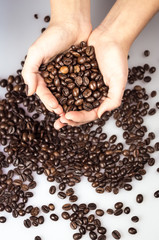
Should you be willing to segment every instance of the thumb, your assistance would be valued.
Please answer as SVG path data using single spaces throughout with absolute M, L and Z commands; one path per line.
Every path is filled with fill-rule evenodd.
M 43 59 L 40 52 L 36 47 L 37 46 L 32 45 L 29 50 L 28 53 L 22 72 L 22 75 L 24 79 L 25 84 L 27 85 L 26 90 L 27 92 L 25 93 L 29 96 L 35 93 L 37 86 L 38 78 L 39 68 L 42 62 L 42 58 Z

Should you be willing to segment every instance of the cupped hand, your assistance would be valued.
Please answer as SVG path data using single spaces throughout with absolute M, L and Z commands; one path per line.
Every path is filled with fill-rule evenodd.
M 117 36 L 113 38 L 101 33 L 96 29 L 90 36 L 88 41 L 88 45 L 93 45 L 95 49 L 96 56 L 99 66 L 101 72 L 105 83 L 109 88 L 108 94 L 106 98 L 104 98 L 99 107 L 88 112 L 86 111 L 72 111 L 65 114 L 60 117 L 55 124 L 55 128 L 59 128 L 63 127 L 63 124 L 68 124 L 73 126 L 77 126 L 94 120 L 101 117 L 105 111 L 110 111 L 120 106 L 122 99 L 127 80 L 128 70 L 128 65 L 127 61 L 128 49 L 121 43 L 116 40 Z
M 40 74 L 39 69 L 40 65 L 48 62 L 50 58 L 51 58 L 64 51 L 70 47 L 71 45 L 80 43 L 83 40 L 87 40 L 90 34 L 91 30 L 91 26 L 89 23 L 82 26 L 77 22 L 72 19 L 68 21 L 66 20 L 58 22 L 51 22 L 49 26 L 37 40 L 33 44 L 30 48 L 28 52 L 26 60 L 22 71 L 22 75 L 24 79 L 25 84 L 28 85 L 28 96 L 29 96 L 35 93 L 39 96 L 41 100 L 49 111 L 54 111 L 56 114 L 61 115 L 63 114 L 63 110 L 56 99 L 47 87 L 43 79 Z

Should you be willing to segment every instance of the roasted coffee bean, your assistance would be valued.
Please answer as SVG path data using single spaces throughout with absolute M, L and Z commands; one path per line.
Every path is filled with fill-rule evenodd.
M 94 231 L 90 231 L 89 236 L 91 237 L 89 238 L 93 240 L 97 239 L 97 235 Z
M 131 191 L 132 190 L 132 186 L 130 184 L 126 184 L 125 183 L 124 188 L 126 191 Z
M 56 191 L 56 187 L 55 186 L 51 186 L 49 190 L 49 191 L 50 194 L 54 194 Z
M 55 214 L 51 214 L 50 217 L 50 219 L 54 221 L 58 221 L 59 217 Z
M 67 212 L 63 212 L 61 215 L 63 219 L 68 220 L 70 217 L 69 213 Z
M 65 199 L 66 198 L 66 194 L 63 192 L 58 192 L 57 196 L 62 199 Z
M 145 76 L 144 79 L 145 83 L 146 81 L 147 83 L 151 81 L 151 77 L 149 76 Z
M 117 209 L 114 211 L 114 215 L 117 216 L 121 215 L 123 212 L 123 210 L 121 209 Z
M 156 105 L 157 109 L 159 109 L 159 102 L 157 102 Z
M 78 240 L 82 238 L 82 234 L 80 233 L 76 233 L 73 235 L 73 239 L 76 240 Z
M 42 240 L 40 236 L 36 236 L 34 240 Z
M 44 217 L 43 216 L 39 216 L 38 221 L 39 224 L 43 224 L 44 222 Z
M 71 196 L 75 193 L 74 192 L 73 188 L 70 188 L 66 190 L 66 196 Z
M 157 190 L 154 194 L 155 199 L 156 198 L 159 198 L 159 190 Z
M 64 204 L 62 207 L 63 210 L 68 211 L 71 209 L 71 204 Z
M 142 194 L 138 194 L 136 197 L 136 202 L 138 203 L 142 203 L 143 201 L 143 195 Z
M 149 50 L 145 50 L 144 52 L 144 56 L 147 57 L 150 55 L 150 51 Z
M 88 207 L 90 210 L 95 210 L 97 207 L 95 203 L 90 203 L 89 202 Z
M 33 209 L 32 207 L 31 214 L 33 216 L 37 216 L 38 215 L 40 211 L 38 207 L 34 207 Z
M 102 209 L 98 209 L 94 212 L 96 212 L 96 215 L 101 216 L 105 215 L 104 214 L 104 211 Z
M 41 209 L 44 213 L 48 213 L 50 210 L 48 206 L 46 205 L 42 205 Z
M 101 234 L 105 234 L 107 230 L 105 230 L 107 229 L 103 227 L 99 227 L 97 230 L 97 232 Z
M 6 217 L 2 216 L 0 218 L 0 223 L 5 223 L 6 221 Z
M 50 20 L 50 16 L 45 16 L 44 19 L 45 22 L 49 22 Z
M 114 211 L 113 209 L 107 209 L 107 211 L 106 212 L 111 215 L 115 212 Z
M 38 19 L 38 14 L 34 14 L 34 18 L 37 19 Z
M 121 238 L 121 234 L 116 230 L 115 229 L 112 233 L 112 236 L 116 239 L 120 239 Z
M 75 222 L 71 222 L 70 225 L 70 226 L 73 230 L 77 229 L 77 224 Z
M 149 71 L 151 74 L 155 72 L 156 71 L 156 67 L 151 67 L 149 70 Z
M 128 229 L 128 232 L 131 234 L 136 234 L 137 232 L 138 231 L 134 228 L 132 227 Z
M 150 95 L 152 96 L 150 97 L 154 97 L 158 94 L 157 93 L 156 91 L 152 91 Z
M 78 199 L 79 198 L 75 195 L 73 195 L 69 197 L 69 201 L 72 202 L 76 202 Z
M 124 209 L 124 213 L 127 214 L 131 213 L 130 212 L 130 208 L 129 207 L 125 207 Z
M 29 219 L 25 219 L 27 220 L 24 220 L 24 225 L 26 228 L 30 228 L 31 226 L 31 221 Z
M 114 204 L 114 207 L 117 209 L 121 209 L 123 207 L 123 203 L 122 202 L 118 202 Z
M 131 219 L 134 223 L 135 221 L 135 223 L 139 221 L 139 218 L 137 216 L 133 216 Z

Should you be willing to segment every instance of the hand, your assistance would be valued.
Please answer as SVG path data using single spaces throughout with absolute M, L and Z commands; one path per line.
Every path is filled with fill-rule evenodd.
M 90 34 L 91 30 L 91 25 L 89 19 L 89 13 L 88 16 L 88 21 L 86 21 L 86 17 L 83 16 L 82 13 L 75 16 L 74 9 L 70 9 L 74 12 L 69 14 L 67 6 L 64 6 L 66 2 L 61 3 L 60 9 L 58 14 L 58 5 L 57 7 L 58 1 L 54 1 L 56 13 L 53 13 L 53 18 L 51 21 L 49 26 L 30 48 L 28 53 L 22 73 L 25 82 L 28 86 L 28 94 L 29 96 L 35 93 L 38 95 L 46 107 L 49 111 L 53 111 L 57 114 L 61 115 L 63 114 L 63 110 L 56 99 L 46 86 L 44 81 L 39 72 L 39 68 L 42 63 L 44 64 L 48 62 L 50 58 L 68 49 L 71 45 L 80 43 L 83 40 L 87 40 Z M 61 8 L 63 5 L 65 9 L 65 15 Z
M 100 70 L 104 78 L 104 81 L 107 86 L 109 86 L 109 91 L 107 97 L 103 99 L 101 105 L 97 108 L 89 112 L 85 111 L 73 111 L 69 112 L 62 116 L 56 121 L 55 126 L 57 128 L 61 128 L 66 123 L 73 126 L 77 126 L 94 120 L 101 117 L 102 114 L 106 111 L 110 111 L 120 106 L 127 80 L 128 71 L 128 67 L 127 60 L 128 50 L 122 44 L 117 42 L 116 39 L 105 35 L 97 29 L 91 34 L 91 35 L 88 41 L 88 45 L 93 45 L 95 48 L 96 57 L 99 65 Z

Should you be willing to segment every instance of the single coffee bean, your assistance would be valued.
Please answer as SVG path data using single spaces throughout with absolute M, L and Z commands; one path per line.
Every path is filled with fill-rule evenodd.
M 157 190 L 154 194 L 155 199 L 156 198 L 159 198 L 159 190 Z
M 82 238 L 82 234 L 80 233 L 76 233 L 73 235 L 73 239 L 76 240 L 78 240 Z
M 55 210 L 55 205 L 51 203 L 48 205 L 48 206 L 51 211 Z
M 5 223 L 6 221 L 6 217 L 2 216 L 0 218 L 0 223 Z
M 42 240 L 40 236 L 36 236 L 34 240 Z
M 143 195 L 142 194 L 138 194 L 136 197 L 136 202 L 138 203 L 142 203 L 143 201 Z
M 128 229 L 128 232 L 131 234 L 136 234 L 137 232 L 138 231 L 134 228 L 132 227 Z
M 156 71 L 156 67 L 151 67 L 149 70 L 149 71 L 151 74 L 155 72 Z
M 112 232 L 112 236 L 116 239 L 120 239 L 121 237 L 121 233 L 120 235 L 119 231 L 115 230 L 113 231 Z
M 124 213 L 127 214 L 131 213 L 130 212 L 130 208 L 129 207 L 125 207 L 124 209 Z
M 38 14 L 34 14 L 34 18 L 37 19 L 38 19 Z
M 89 202 L 88 207 L 90 210 L 95 210 L 97 207 L 95 203 L 90 203 Z
M 28 228 L 32 227 L 31 226 L 31 221 L 29 219 L 25 219 L 27 220 L 23 220 L 25 221 L 23 222 L 25 227 Z
M 134 223 L 135 221 L 135 223 L 139 221 L 139 218 L 137 216 L 133 216 L 131 219 Z
M 118 202 L 114 204 L 114 207 L 117 209 L 121 209 L 123 207 L 123 203 L 122 202 Z
M 44 213 L 48 213 L 50 210 L 48 206 L 46 205 L 42 205 L 41 209 Z
M 102 209 L 98 209 L 95 211 L 97 216 L 103 216 L 104 215 L 104 211 Z
M 50 16 L 45 16 L 44 19 L 45 22 L 49 22 L 50 20 Z
M 44 222 L 44 217 L 43 216 L 39 216 L 38 221 L 39 224 L 43 224 Z
M 123 212 L 123 210 L 121 209 L 117 209 L 114 211 L 114 215 L 117 216 L 121 215 Z
M 77 229 L 77 224 L 75 222 L 71 222 L 70 225 L 70 226 L 73 230 Z
M 65 199 L 66 198 L 66 194 L 63 192 L 58 192 L 57 196 L 62 199 Z
M 51 186 L 49 190 L 49 191 L 50 194 L 54 194 L 56 191 L 56 187 L 55 186 Z
M 71 204 L 64 204 L 62 207 L 63 210 L 67 211 L 71 210 Z
M 150 95 L 152 96 L 150 97 L 155 97 L 157 94 L 158 93 L 154 90 L 155 91 L 152 91 Z
M 157 102 L 156 105 L 157 109 L 159 109 L 159 102 Z
M 69 197 L 69 201 L 72 202 L 76 202 L 78 199 L 79 198 L 75 195 L 73 195 Z
M 114 211 L 113 209 L 107 209 L 106 213 L 107 212 L 110 216 L 111 215 L 115 212 Z
M 70 216 L 68 212 L 62 212 L 61 216 L 62 216 L 63 219 L 67 220 L 71 217 Z
M 54 221 L 58 221 L 59 217 L 55 214 L 51 214 L 50 217 L 50 219 Z
M 144 56 L 147 57 L 150 55 L 150 51 L 149 50 L 145 50 L 144 52 Z

